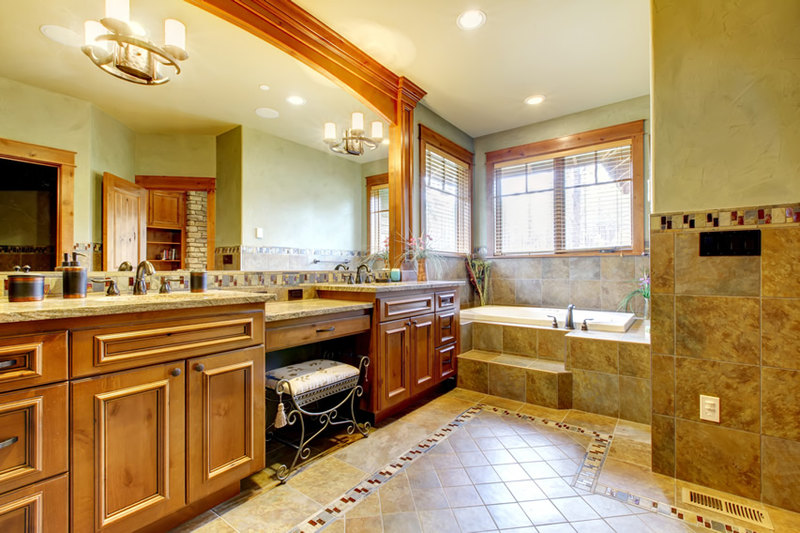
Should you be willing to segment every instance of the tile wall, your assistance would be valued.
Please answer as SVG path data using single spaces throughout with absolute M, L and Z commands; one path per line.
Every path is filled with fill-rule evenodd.
M 761 257 L 699 257 L 699 230 L 682 221 L 707 220 L 706 214 L 665 218 L 672 224 L 653 222 L 651 238 L 652 300 L 652 459 L 654 471 L 800 512 L 800 297 L 800 229 L 797 225 L 773 226 L 759 215 L 772 209 L 754 210 L 755 216 L 731 218 L 729 211 L 719 217 L 739 226 L 753 225 L 761 228 Z M 699 393 L 720 397 L 721 409 L 720 424 L 699 420 Z M 717 231 L 713 215 L 706 231 Z M 789 217 L 780 221 L 795 222 Z
M 624 256 L 610 255 L 606 257 L 524 258 L 494 258 L 490 281 L 489 302 L 496 305 L 525 305 L 562 308 L 571 303 L 582 309 L 615 310 L 625 295 L 638 287 L 637 281 L 649 267 L 649 256 Z M 643 299 L 635 298 L 632 302 L 632 308 L 639 315 L 643 310 Z

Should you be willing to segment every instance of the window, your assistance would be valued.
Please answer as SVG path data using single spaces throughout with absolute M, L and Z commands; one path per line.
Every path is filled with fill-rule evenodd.
M 494 255 L 518 255 L 597 252 L 603 250 L 642 252 L 644 239 L 643 174 L 643 120 L 562 138 L 487 153 L 487 173 L 494 215 L 491 219 Z
M 431 237 L 430 248 L 442 253 L 469 254 L 471 247 L 471 207 L 472 153 L 420 124 L 420 192 L 422 217 L 424 225 L 424 232 Z
M 369 253 L 373 254 L 382 252 L 386 250 L 388 246 L 389 228 L 389 207 L 388 174 L 379 175 L 367 177 L 367 207 L 368 211 L 367 220 Z

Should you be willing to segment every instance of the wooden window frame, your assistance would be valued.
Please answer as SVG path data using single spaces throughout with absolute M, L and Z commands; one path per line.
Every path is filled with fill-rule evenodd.
M 495 167 L 499 164 L 577 149 L 586 148 L 616 141 L 631 140 L 632 176 L 632 245 L 630 249 L 615 249 L 613 255 L 639 255 L 645 251 L 644 244 L 644 135 L 644 119 L 630 122 L 571 135 L 493 151 L 486 153 L 486 198 L 489 254 L 494 257 L 496 250 L 495 234 L 496 230 L 495 199 Z M 552 252 L 502 255 L 495 257 L 557 257 L 609 255 L 609 252 L 587 251 L 566 251 L 557 253 Z
M 467 165 L 468 169 L 468 185 L 467 196 L 470 206 L 470 216 L 468 232 L 469 249 L 471 249 L 472 237 L 472 219 L 473 169 L 474 153 L 466 149 L 422 124 L 419 124 L 419 160 L 420 164 L 419 181 L 420 213 L 420 223 L 423 233 L 425 233 L 426 208 L 425 177 L 427 172 L 426 165 L 426 150 L 429 145 Z M 469 255 L 470 251 L 466 253 L 440 252 L 436 251 L 438 255 L 454 257 L 464 257 Z
M 378 250 L 373 250 L 370 248 L 371 240 L 371 221 L 372 215 L 370 198 L 371 200 L 371 193 L 373 188 L 385 185 L 388 187 L 389 181 L 389 174 L 386 173 L 366 177 L 366 194 L 367 242 L 367 249 L 369 254 L 378 253 Z

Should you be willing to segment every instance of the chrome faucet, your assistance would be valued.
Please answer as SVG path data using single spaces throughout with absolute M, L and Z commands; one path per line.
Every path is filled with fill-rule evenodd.
M 567 306 L 567 310 L 565 322 L 565 328 L 567 329 L 574 330 L 575 328 L 573 317 L 573 311 L 575 308 L 575 304 L 570 304 Z
M 364 263 L 364 264 L 359 265 L 356 271 L 356 283 L 360 284 L 365 283 L 366 280 L 371 273 L 371 271 L 368 265 Z M 365 271 L 362 275 L 362 268 Z
M 150 275 L 154 275 L 156 271 L 152 263 L 146 260 L 142 260 L 137 266 L 134 283 L 134 288 L 133 295 L 147 295 L 147 285 L 145 276 Z

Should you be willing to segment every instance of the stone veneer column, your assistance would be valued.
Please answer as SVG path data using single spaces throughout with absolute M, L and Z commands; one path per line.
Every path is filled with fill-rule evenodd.
M 207 268 L 207 195 L 205 191 L 188 191 L 186 199 L 186 254 L 185 267 L 190 270 L 201 270 Z

